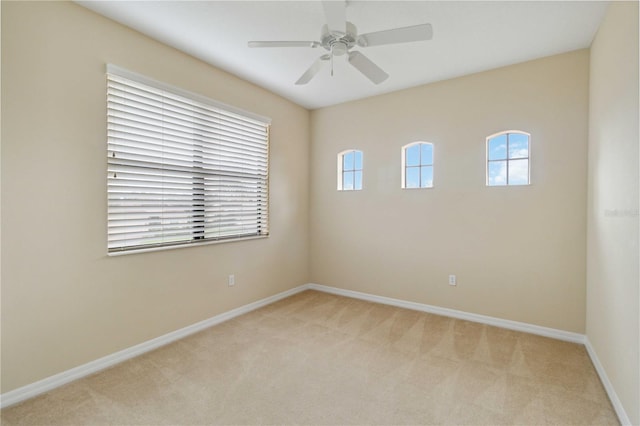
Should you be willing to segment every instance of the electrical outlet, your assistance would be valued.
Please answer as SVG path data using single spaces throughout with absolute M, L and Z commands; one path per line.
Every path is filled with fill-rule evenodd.
M 232 274 L 228 276 L 228 286 L 234 286 L 235 284 L 235 275 Z
M 456 276 L 454 275 L 449 275 L 448 280 L 448 284 L 452 286 L 456 286 L 457 285 Z

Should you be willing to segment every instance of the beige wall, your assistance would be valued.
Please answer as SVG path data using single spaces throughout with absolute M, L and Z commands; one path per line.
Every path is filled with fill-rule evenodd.
M 72 3 L 2 2 L 2 310 L 2 393 L 245 304 L 308 282 L 308 184 L 309 112 L 277 96 L 150 39 Z M 115 257 L 106 257 L 106 63 L 112 63 L 148 76 L 272 118 L 271 147 L 271 237 L 265 239 Z M 227 274 L 236 274 L 236 287 L 226 286 Z
M 586 173 L 589 52 L 582 50 L 324 109 L 312 111 L 310 250 L 311 282 L 581 333 L 585 326 Z M 532 134 L 532 185 L 519 187 L 485 187 L 485 137 L 499 131 L 519 129 Z M 434 143 L 435 173 L 433 189 L 401 190 L 400 147 L 418 139 Z M 363 191 L 336 192 L 336 154 L 350 147 L 364 152 L 364 187 Z M 458 286 L 447 286 L 447 275 L 457 274 Z
M 638 197 L 637 4 L 612 6 L 593 46 L 591 61 L 591 108 L 588 112 L 589 51 L 583 50 L 324 109 L 310 112 L 270 93 L 70 3 L 2 2 L 2 150 L 1 169 L 2 393 L 308 281 L 582 333 L 585 329 L 633 423 L 638 423 L 638 214 Z M 273 119 L 271 146 L 271 236 L 267 239 L 116 257 L 106 257 L 105 63 L 112 63 Z M 509 128 L 532 133 L 532 185 L 527 187 L 485 188 L 484 136 Z M 400 146 L 421 139 L 435 144 L 435 188 L 427 190 L 400 190 Z M 336 154 L 349 147 L 364 150 L 365 175 L 363 192 L 336 192 Z M 589 266 L 585 263 L 587 216 L 587 131 L 589 127 Z M 237 286 L 226 287 L 226 275 L 236 273 Z M 458 287 L 447 286 L 448 274 L 458 275 Z
M 590 98 L 588 212 L 587 335 L 632 424 L 640 424 L 640 350 L 639 237 L 639 178 L 638 157 L 639 153 L 638 54 L 638 2 L 618 3 L 611 4 L 593 43 L 591 53 Z

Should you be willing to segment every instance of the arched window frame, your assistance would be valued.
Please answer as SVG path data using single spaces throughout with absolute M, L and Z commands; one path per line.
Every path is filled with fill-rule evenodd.
M 337 154 L 337 190 L 341 191 L 362 190 L 363 186 L 363 173 L 364 159 L 362 150 L 352 149 L 347 149 Z M 353 154 L 353 161 L 349 162 L 348 157 L 349 154 Z
M 434 147 L 433 143 L 424 141 L 416 141 L 403 146 L 401 150 L 401 188 L 406 189 L 419 189 L 432 188 L 434 180 Z M 419 163 L 416 165 L 409 165 L 407 158 L 408 150 L 415 146 L 420 146 L 419 151 Z M 407 177 L 408 171 L 411 169 L 418 169 L 418 172 L 420 181 L 419 186 L 410 186 Z M 430 159 L 426 158 L 423 159 L 423 145 L 429 149 L 431 154 Z M 430 184 L 428 182 L 423 185 L 423 173 L 430 173 L 431 177 Z
M 530 185 L 531 181 L 530 177 L 531 169 L 531 134 L 520 130 L 506 130 L 491 135 L 486 138 L 486 186 L 517 186 Z M 526 136 L 527 149 L 526 150 L 526 156 L 521 153 L 511 153 L 511 144 L 519 143 L 516 141 L 512 142 L 515 136 Z M 504 156 L 491 153 L 491 142 L 504 134 L 506 143 Z M 504 164 L 504 183 L 497 183 L 495 179 L 492 180 L 492 167 Z M 516 166 L 521 169 L 526 160 L 526 172 L 520 172 L 518 176 L 512 176 L 512 170 L 516 170 Z M 526 178 L 526 183 L 523 178 L 524 174 Z

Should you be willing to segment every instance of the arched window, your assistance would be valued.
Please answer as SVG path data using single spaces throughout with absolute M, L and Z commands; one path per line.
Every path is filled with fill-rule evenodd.
M 433 167 L 434 162 L 433 147 L 433 143 L 423 142 L 413 142 L 402 147 L 402 188 L 429 188 L 433 187 L 434 172 Z
M 487 161 L 486 176 L 486 186 L 492 186 L 517 185 L 528 185 L 530 182 L 530 134 L 520 131 L 505 131 L 487 137 L 486 142 Z
M 362 151 L 356 150 L 347 150 L 338 154 L 338 181 L 337 190 L 362 190 L 363 174 L 363 155 Z

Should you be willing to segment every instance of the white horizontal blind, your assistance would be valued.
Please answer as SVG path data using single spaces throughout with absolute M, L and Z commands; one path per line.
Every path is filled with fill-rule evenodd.
M 144 249 L 268 235 L 268 154 L 269 124 L 264 122 L 216 107 L 214 101 L 204 102 L 180 94 L 117 75 L 111 68 L 107 74 L 108 156 L 108 252 Z

